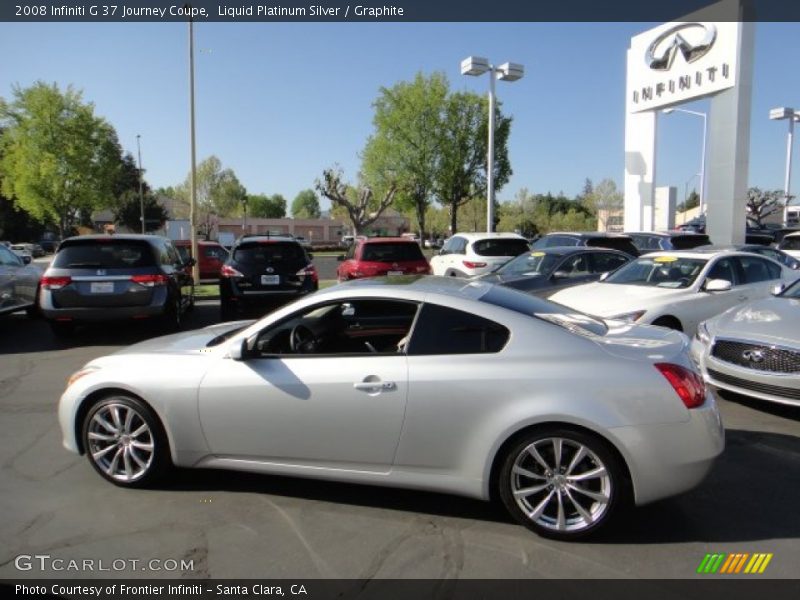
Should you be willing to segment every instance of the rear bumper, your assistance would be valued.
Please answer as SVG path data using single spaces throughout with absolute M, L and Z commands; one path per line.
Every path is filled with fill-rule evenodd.
M 46 319 L 54 321 L 98 322 L 157 317 L 165 314 L 168 304 L 168 294 L 157 294 L 151 304 L 140 306 L 76 307 L 62 308 L 53 306 L 51 295 L 43 290 L 40 296 L 40 307 L 42 314 Z
M 707 475 L 716 459 L 724 449 L 724 430 L 713 393 L 709 391 L 704 406 L 689 411 L 690 417 L 686 422 L 656 425 L 613 428 L 612 432 L 625 450 L 625 457 L 631 472 L 636 505 L 641 505 L 685 492 L 697 486 Z

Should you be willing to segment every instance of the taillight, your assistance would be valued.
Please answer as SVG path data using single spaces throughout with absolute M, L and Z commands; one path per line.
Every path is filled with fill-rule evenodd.
M 316 269 L 313 264 L 309 264 L 303 269 L 297 272 L 297 275 L 303 277 L 311 277 L 312 281 L 316 283 L 318 282 L 318 274 Z
M 464 260 L 466 261 L 462 261 L 465 267 L 470 268 L 468 269 L 482 268 L 487 266 L 487 263 L 483 262 L 478 262 L 468 261 Z
M 656 363 L 655 366 L 670 383 L 684 404 L 689 409 L 696 408 L 700 406 L 704 403 L 706 394 L 705 384 L 702 378 L 696 373 L 682 366 L 668 363 Z
M 134 283 L 147 287 L 163 286 L 167 284 L 169 278 L 163 274 L 151 274 L 146 275 L 134 275 L 129 279 Z
M 222 265 L 220 271 L 220 275 L 227 278 L 234 277 L 245 277 L 242 273 L 228 265 Z
M 71 283 L 71 277 L 67 276 L 58 277 L 48 276 L 43 276 L 41 279 L 41 288 L 47 290 L 57 290 L 63 288 Z

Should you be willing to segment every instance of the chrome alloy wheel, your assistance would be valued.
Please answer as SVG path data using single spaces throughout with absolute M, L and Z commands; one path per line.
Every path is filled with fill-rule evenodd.
M 154 453 L 154 438 L 152 430 L 143 417 L 133 407 L 120 403 L 111 402 L 100 407 L 92 416 L 88 424 L 87 439 L 87 449 L 94 464 L 110 479 L 125 483 L 134 482 L 145 476 L 153 463 Z
M 532 522 L 544 529 L 559 533 L 576 532 L 587 529 L 602 519 L 608 510 L 612 497 L 612 479 L 607 467 L 595 452 L 587 446 L 574 440 L 558 437 L 549 437 L 537 440 L 525 447 L 517 456 L 511 469 L 510 484 L 512 495 L 519 508 Z

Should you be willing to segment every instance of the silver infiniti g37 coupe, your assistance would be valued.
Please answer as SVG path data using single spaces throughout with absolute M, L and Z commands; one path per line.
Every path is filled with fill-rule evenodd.
M 147 341 L 90 362 L 72 376 L 60 401 L 59 416 L 66 449 L 85 454 L 102 477 L 122 487 L 141 487 L 150 484 L 171 466 L 221 468 L 438 491 L 484 499 L 499 498 L 514 518 L 542 535 L 569 540 L 598 530 L 629 500 L 641 505 L 688 490 L 701 481 L 725 445 L 718 409 L 688 355 L 688 338 L 668 329 L 596 319 L 523 293 L 483 282 L 412 276 L 359 280 L 310 295 L 255 322 L 227 323 Z

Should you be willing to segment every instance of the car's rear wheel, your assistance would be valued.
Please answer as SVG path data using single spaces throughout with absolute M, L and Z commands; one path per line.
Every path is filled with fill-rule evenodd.
M 168 300 L 169 303 L 163 315 L 163 319 L 166 329 L 173 331 L 179 331 L 182 326 L 182 309 L 180 296 L 176 296 L 173 300 Z
M 558 428 L 549 428 L 533 431 L 521 437 L 506 453 L 497 481 L 499 495 L 506 508 L 515 519 L 542 536 L 565 540 L 576 539 L 597 531 L 610 520 L 627 494 L 627 485 L 619 459 L 599 438 L 584 432 Z
M 220 317 L 222 321 L 230 321 L 235 320 L 237 316 L 235 308 L 227 301 L 221 298 L 220 303 Z
M 106 480 L 123 487 L 145 487 L 158 480 L 171 465 L 167 441 L 157 418 L 149 407 L 136 398 L 124 395 L 114 395 L 101 400 L 90 409 L 85 417 L 82 428 L 83 444 L 90 463 Z

